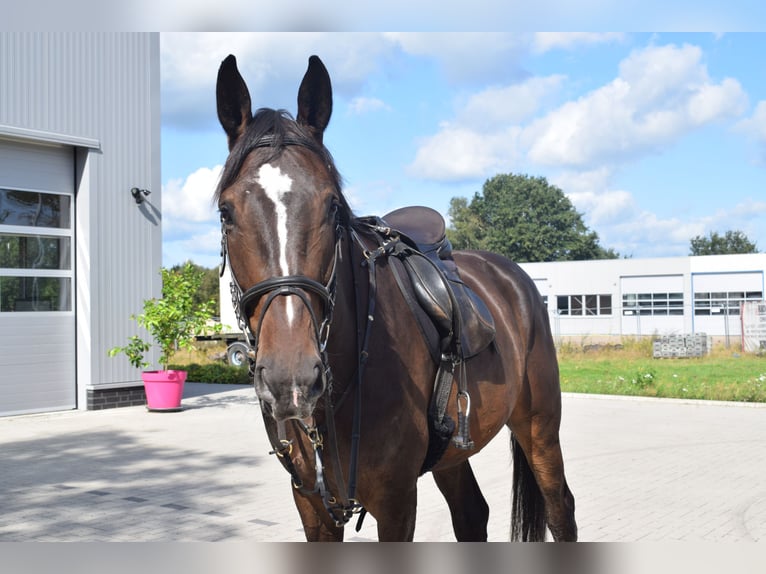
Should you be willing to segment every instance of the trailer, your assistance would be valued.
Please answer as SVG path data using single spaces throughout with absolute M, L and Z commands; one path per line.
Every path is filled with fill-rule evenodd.
M 222 332 L 209 337 L 215 339 L 223 340 L 227 345 L 226 354 L 226 360 L 230 365 L 239 366 L 246 364 L 248 347 L 245 341 L 245 336 L 239 328 L 231 297 L 231 277 L 228 265 L 219 279 L 219 315 L 222 328 Z

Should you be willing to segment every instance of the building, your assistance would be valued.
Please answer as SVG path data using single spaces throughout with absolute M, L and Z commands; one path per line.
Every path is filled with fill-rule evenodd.
M 522 268 L 532 277 L 548 308 L 553 333 L 556 338 L 569 337 L 582 342 L 589 340 L 627 336 L 704 334 L 738 343 L 741 336 L 740 306 L 745 301 L 763 301 L 765 292 L 764 275 L 766 268 L 766 253 L 755 254 L 675 257 L 644 259 L 620 259 L 520 264 Z
M 130 315 L 141 311 L 143 300 L 161 293 L 161 218 L 159 34 L 153 33 L 1 33 L 0 38 L 0 415 L 107 406 L 144 400 L 139 373 L 123 358 L 108 358 L 107 349 L 124 343 L 135 327 Z

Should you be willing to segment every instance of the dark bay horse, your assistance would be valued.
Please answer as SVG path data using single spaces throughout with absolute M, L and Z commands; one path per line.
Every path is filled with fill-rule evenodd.
M 418 480 L 429 445 L 428 411 L 438 367 L 395 278 L 395 258 L 389 257 L 379 239 L 353 215 L 341 190 L 341 179 L 322 139 L 332 111 L 331 79 L 320 59 L 312 56 L 298 92 L 298 111 L 295 120 L 287 112 L 260 108 L 253 116 L 250 96 L 232 55 L 222 62 L 217 81 L 217 114 L 228 136 L 229 153 L 216 194 L 222 225 L 222 251 L 233 277 L 232 291 L 241 326 L 248 336 L 254 384 L 275 453 L 292 478 L 294 498 L 308 540 L 342 541 L 345 524 L 352 514 L 369 512 L 376 519 L 380 541 L 410 541 L 414 536 Z M 469 464 L 469 457 L 483 448 L 505 425 L 510 429 L 513 466 L 512 540 L 544 541 L 548 527 L 555 540 L 571 541 L 577 538 L 573 496 L 566 482 L 559 439 L 561 403 L 557 361 L 546 310 L 532 280 L 514 263 L 490 252 L 454 252 L 463 281 L 485 301 L 495 323 L 496 335 L 491 345 L 461 366 L 471 402 L 470 433 L 474 443 L 470 450 L 449 445 L 430 470 L 449 507 L 457 540 L 486 541 L 489 510 Z M 457 389 L 452 387 L 446 409 L 453 419 L 459 415 Z

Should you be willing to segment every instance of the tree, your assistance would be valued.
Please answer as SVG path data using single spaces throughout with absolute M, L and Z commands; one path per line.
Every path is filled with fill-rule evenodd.
M 700 236 L 696 236 L 690 240 L 690 256 L 704 255 L 736 254 L 757 253 L 757 248 L 755 243 L 750 241 L 742 231 L 736 230 L 727 230 L 724 235 L 720 235 L 716 232 L 710 232 L 707 237 Z
M 448 236 L 455 249 L 481 249 L 502 254 L 518 262 L 576 260 L 618 258 L 618 254 L 613 250 L 600 247 L 597 233 L 588 229 L 568 198 L 560 189 L 548 183 L 545 178 L 511 174 L 500 174 L 486 181 L 480 193 L 476 193 L 470 203 L 464 198 L 453 198 L 450 203 L 449 213 L 451 220 Z
M 162 267 L 162 297 L 144 300 L 142 313 L 130 316 L 139 326 L 146 329 L 160 348 L 159 361 L 164 371 L 168 370 L 170 361 L 179 348 L 191 348 L 197 336 L 209 329 L 220 332 L 220 324 L 209 328 L 208 320 L 214 311 L 214 304 L 212 300 L 198 304 L 195 299 L 199 293 L 205 269 L 188 262 L 182 266 L 176 266 L 170 270 Z M 138 335 L 132 335 L 126 347 L 114 347 L 107 352 L 111 357 L 124 352 L 132 366 L 144 369 L 150 365 L 145 359 L 145 355 L 153 346 Z
M 177 264 L 172 267 L 170 271 L 177 272 L 181 272 L 187 265 L 191 266 L 192 270 L 201 276 L 200 284 L 193 294 L 193 298 L 194 304 L 200 306 L 211 300 L 213 301 L 214 315 L 218 315 L 220 307 L 219 302 L 219 271 L 217 267 L 207 268 L 201 266 L 190 261 L 183 264 Z

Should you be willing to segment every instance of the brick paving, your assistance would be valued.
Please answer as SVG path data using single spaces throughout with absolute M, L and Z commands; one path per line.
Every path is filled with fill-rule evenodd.
M 0 541 L 300 541 L 304 538 L 285 471 L 271 455 L 252 388 L 188 383 L 181 413 L 152 413 L 141 407 L 0 418 Z M 587 541 L 766 541 L 766 405 L 626 398 L 565 394 L 562 439 L 568 480 L 576 498 L 580 539 Z M 507 432 L 503 432 L 471 461 L 491 509 L 489 539 L 508 540 L 511 472 Z M 420 480 L 416 541 L 453 541 L 448 511 L 429 474 Z M 360 533 L 347 527 L 347 541 L 376 540 L 375 519 L 368 516 Z

